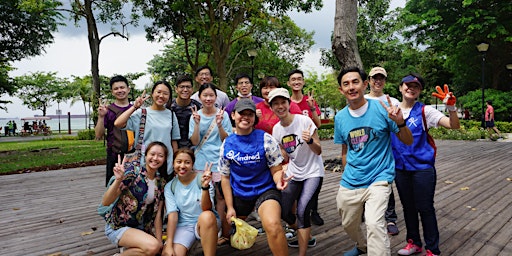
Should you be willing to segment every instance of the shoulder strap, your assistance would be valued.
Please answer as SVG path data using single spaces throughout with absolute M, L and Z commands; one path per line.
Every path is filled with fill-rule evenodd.
M 139 127 L 138 141 L 136 146 L 135 148 L 138 152 L 138 156 L 140 160 L 142 156 L 142 154 L 141 149 L 142 151 L 142 145 L 144 137 L 144 134 L 146 119 L 147 112 L 145 108 L 142 108 L 141 111 L 142 111 L 141 116 Z
M 111 104 L 106 107 L 117 115 L 115 116 L 117 117 L 125 111 L 122 111 L 122 109 L 118 108 L 113 104 Z
M 176 188 L 178 180 L 178 179 L 176 176 L 175 178 L 171 180 L 171 191 L 174 195 L 175 193 Z M 196 171 L 196 172 L 199 177 L 199 179 L 196 175 L 196 182 L 197 186 L 201 189 L 202 186 L 201 181 L 201 177 L 203 173 L 202 171 Z
M 214 118 L 211 122 L 209 127 L 206 133 L 203 137 L 198 145 L 195 149 L 195 152 L 198 152 L 203 145 L 209 137 L 211 133 L 215 126 L 216 122 L 216 121 Z
M 436 157 L 437 149 L 435 142 L 432 136 L 429 134 L 426 120 L 425 111 L 424 112 L 425 105 L 423 105 L 422 108 L 422 112 L 423 126 L 425 131 L 427 135 L 427 140 L 428 144 L 432 146 L 434 150 L 434 158 Z

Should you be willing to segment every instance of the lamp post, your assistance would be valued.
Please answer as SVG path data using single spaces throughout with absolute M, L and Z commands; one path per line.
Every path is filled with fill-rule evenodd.
M 254 85 L 254 60 L 257 55 L 257 50 L 255 49 L 249 49 L 248 48 L 247 53 L 251 60 L 251 80 L 253 81 L 252 94 L 255 94 L 255 91 L 256 89 Z
M 482 117 L 481 124 L 482 128 L 485 128 L 485 80 L 485 74 L 484 70 L 485 66 L 485 59 L 486 53 L 489 47 L 489 44 L 485 43 L 480 43 L 477 47 L 478 51 L 482 54 L 482 83 L 481 87 L 482 85 L 481 91 L 482 89 L 482 97 L 481 101 L 482 105 L 481 112 L 482 110 Z

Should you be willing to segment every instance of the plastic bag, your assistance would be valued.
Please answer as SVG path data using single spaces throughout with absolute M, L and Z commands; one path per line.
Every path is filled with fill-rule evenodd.
M 258 230 L 250 225 L 246 222 L 238 218 L 231 217 L 231 221 L 235 223 L 235 232 L 231 236 L 230 242 L 232 247 L 241 250 L 247 249 L 251 248 L 254 244 L 258 233 Z

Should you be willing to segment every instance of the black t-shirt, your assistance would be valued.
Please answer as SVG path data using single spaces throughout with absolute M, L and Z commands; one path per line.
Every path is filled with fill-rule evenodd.
M 181 138 L 178 142 L 178 148 L 187 147 L 189 149 L 192 145 L 189 139 L 189 121 L 192 114 L 192 109 L 195 105 L 198 110 L 202 108 L 202 104 L 196 100 L 192 99 L 189 105 L 185 106 L 181 106 L 176 103 L 176 99 L 173 99 L 170 108 L 175 114 L 177 118 L 180 130 L 180 134 Z

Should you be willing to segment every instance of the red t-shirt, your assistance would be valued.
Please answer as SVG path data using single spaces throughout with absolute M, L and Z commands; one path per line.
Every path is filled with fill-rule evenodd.
M 298 106 L 302 111 L 301 113 L 304 115 L 308 116 L 311 118 L 313 118 L 313 116 L 309 106 L 307 103 L 308 96 L 307 95 L 303 95 L 302 101 L 298 103 L 296 103 Z M 320 116 L 321 114 L 321 112 L 318 105 L 316 101 L 314 101 L 314 103 L 316 110 L 317 115 Z
M 486 110 L 485 117 L 485 121 L 493 121 L 494 119 L 494 110 L 492 106 L 490 105 L 488 105 Z
M 262 114 L 257 125 L 255 127 L 256 129 L 260 129 L 270 134 L 272 134 L 272 132 L 274 125 L 280 121 L 278 117 L 275 115 L 266 101 L 263 101 L 257 104 L 256 103 L 256 108 L 261 110 Z M 296 103 L 292 102 L 290 104 L 290 113 L 295 114 L 302 114 L 301 110 Z

